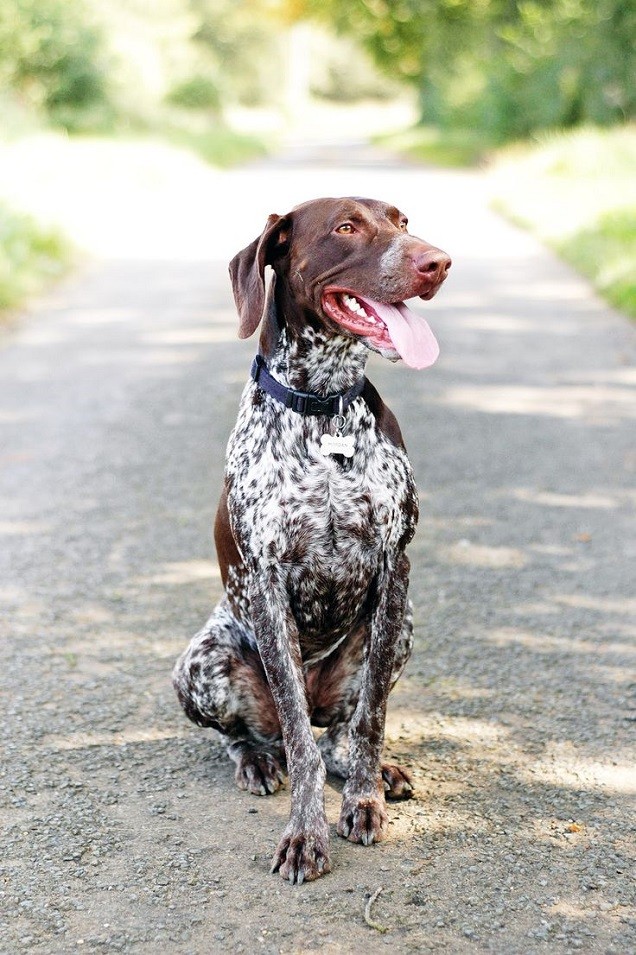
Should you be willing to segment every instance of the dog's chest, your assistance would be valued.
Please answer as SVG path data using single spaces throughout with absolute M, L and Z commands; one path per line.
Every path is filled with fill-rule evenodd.
M 228 449 L 227 468 L 230 514 L 235 538 L 246 562 L 254 567 L 274 561 L 287 569 L 290 602 L 301 632 L 332 633 L 351 626 L 361 613 L 370 588 L 386 556 L 397 549 L 401 541 L 412 536 L 416 511 L 412 472 L 405 451 L 396 447 L 380 432 L 366 404 L 360 400 L 351 407 L 347 416 L 346 433 L 354 439 L 355 451 L 350 459 L 321 454 L 321 436 L 330 428 L 324 419 L 305 418 L 267 402 L 252 404 L 248 388 Z

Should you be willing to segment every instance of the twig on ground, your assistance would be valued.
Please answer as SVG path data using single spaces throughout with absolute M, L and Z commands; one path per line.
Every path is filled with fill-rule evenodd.
M 381 933 L 387 933 L 388 928 L 371 919 L 371 915 L 370 914 L 372 906 L 382 891 L 382 887 L 379 887 L 369 898 L 366 903 L 364 911 L 364 917 L 366 924 L 375 930 Z

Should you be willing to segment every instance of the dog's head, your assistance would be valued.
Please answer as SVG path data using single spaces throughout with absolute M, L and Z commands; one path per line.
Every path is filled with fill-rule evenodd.
M 293 321 L 309 310 L 331 333 L 351 336 L 388 358 L 401 358 L 412 367 L 424 368 L 437 359 L 438 346 L 425 320 L 407 308 L 403 300 L 418 296 L 426 300 L 434 296 L 446 277 L 452 261 L 445 253 L 408 233 L 406 217 L 395 207 L 379 201 L 361 198 L 325 198 L 303 203 L 284 216 L 271 215 L 260 237 L 235 256 L 229 266 L 233 290 L 240 318 L 240 338 L 249 337 L 259 325 L 265 306 L 265 265 L 271 265 L 279 282 L 285 282 L 286 301 L 295 303 L 282 320 Z

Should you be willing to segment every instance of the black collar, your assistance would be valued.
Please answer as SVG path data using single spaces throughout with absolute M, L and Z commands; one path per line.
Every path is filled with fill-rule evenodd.
M 251 368 L 251 376 L 260 388 L 285 406 L 302 415 L 322 415 L 333 416 L 344 413 L 353 401 L 360 396 L 366 384 L 366 380 L 364 376 L 345 392 L 324 397 L 313 394 L 293 390 L 285 386 L 274 378 L 269 372 L 262 355 L 256 355 Z

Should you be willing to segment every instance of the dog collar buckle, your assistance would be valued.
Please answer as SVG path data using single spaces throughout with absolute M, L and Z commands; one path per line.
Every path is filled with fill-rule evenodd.
M 285 386 L 270 374 L 261 355 L 256 355 L 251 368 L 251 377 L 260 388 L 288 408 L 301 415 L 322 415 L 332 417 L 338 415 L 342 415 L 354 400 L 361 395 L 366 384 L 366 380 L 364 376 L 349 389 L 343 393 L 323 397 L 310 393 L 296 391 Z
M 310 393 L 295 392 L 290 389 L 284 405 L 299 414 L 308 415 L 326 415 L 330 416 L 334 414 L 333 401 L 331 398 L 320 398 Z

